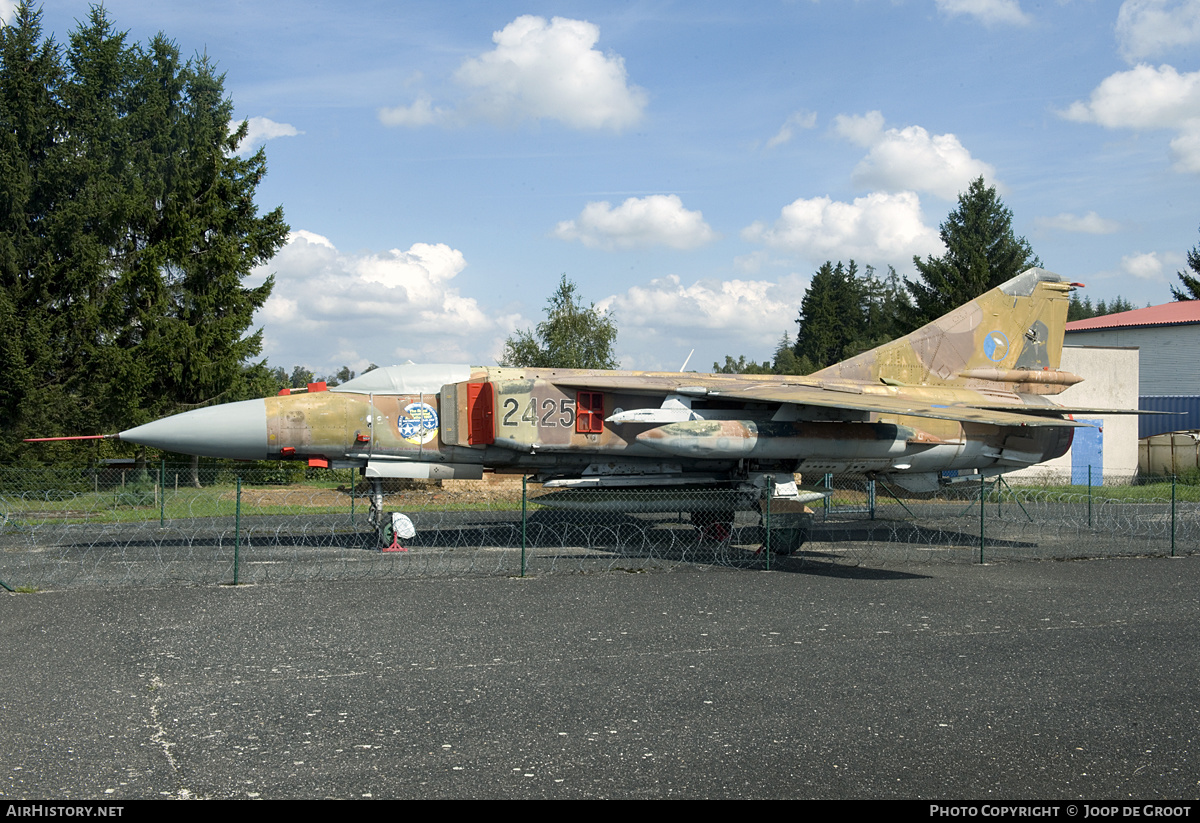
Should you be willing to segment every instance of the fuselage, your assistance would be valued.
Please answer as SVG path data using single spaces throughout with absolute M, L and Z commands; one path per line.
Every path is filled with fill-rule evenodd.
M 328 391 L 315 384 L 310 391 L 195 410 L 120 433 L 121 439 L 176 452 L 242 459 L 305 460 L 311 465 L 361 468 L 378 476 L 469 477 L 488 470 L 567 477 L 613 469 L 627 474 L 714 473 L 731 475 L 759 469 L 817 474 L 849 472 L 912 474 L 953 470 L 1016 469 L 1062 455 L 1071 445 L 1071 428 L 1002 426 L 925 417 L 807 408 L 706 396 L 675 395 L 654 386 L 664 380 L 719 385 L 718 377 L 603 373 L 647 381 L 645 391 L 583 388 L 597 372 L 405 365 L 376 370 Z M 978 392 L 962 389 L 936 391 L 911 390 L 919 401 L 980 402 Z M 1002 398 L 1012 405 L 1051 406 L 1043 396 Z M 904 398 L 904 389 L 891 389 L 891 396 Z

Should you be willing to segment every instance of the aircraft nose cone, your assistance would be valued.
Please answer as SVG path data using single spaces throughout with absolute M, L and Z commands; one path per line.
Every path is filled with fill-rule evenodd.
M 120 440 L 173 452 L 211 457 L 243 459 L 267 459 L 267 431 L 265 400 L 256 399 L 198 409 L 158 420 L 120 433 Z

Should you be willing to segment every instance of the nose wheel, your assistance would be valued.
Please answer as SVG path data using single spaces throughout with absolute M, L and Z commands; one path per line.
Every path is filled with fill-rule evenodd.
M 379 529 L 384 525 L 383 508 L 383 494 L 382 479 L 378 478 L 370 478 L 369 506 L 368 521 L 372 527 Z

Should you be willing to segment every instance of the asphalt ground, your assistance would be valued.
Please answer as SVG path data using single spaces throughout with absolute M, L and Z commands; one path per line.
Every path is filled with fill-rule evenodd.
M 614 798 L 719 797 L 1017 799 L 1192 799 L 1200 795 L 1200 600 L 1196 592 L 1200 558 L 920 565 L 901 570 L 783 562 L 773 571 L 685 566 L 669 571 L 377 580 L 268 585 L 54 590 L 0 597 L 0 798 L 12 799 L 241 798 L 397 797 Z

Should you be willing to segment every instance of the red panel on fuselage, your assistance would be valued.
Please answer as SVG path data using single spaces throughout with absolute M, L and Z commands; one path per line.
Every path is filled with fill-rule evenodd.
M 494 395 L 491 383 L 468 383 L 468 392 L 469 426 L 468 439 L 468 445 L 489 445 L 493 443 L 495 437 L 494 418 Z

